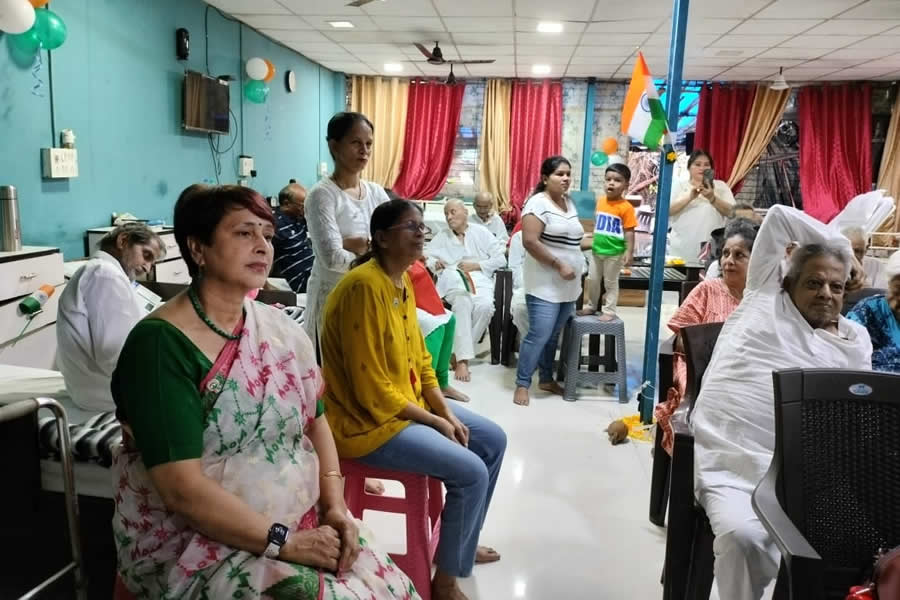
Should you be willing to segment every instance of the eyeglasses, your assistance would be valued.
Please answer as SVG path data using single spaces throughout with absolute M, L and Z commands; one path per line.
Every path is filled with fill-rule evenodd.
M 410 221 L 404 224 L 399 224 L 388 227 L 389 230 L 394 229 L 404 229 L 414 233 L 422 233 L 426 235 L 431 234 L 432 230 L 424 223 L 412 221 Z

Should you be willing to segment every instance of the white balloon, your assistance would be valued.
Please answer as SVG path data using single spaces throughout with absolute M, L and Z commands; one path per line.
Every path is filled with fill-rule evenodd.
M 34 25 L 35 19 L 35 11 L 29 0 L 0 0 L 0 31 L 4 31 L 10 34 L 19 34 L 27 31 Z
M 611 154 L 608 159 L 608 163 L 609 165 L 616 164 L 625 164 L 625 160 L 619 155 L 617 154 Z
M 255 58 L 248 59 L 246 63 L 246 70 L 247 74 L 251 79 L 258 80 L 263 80 L 268 73 L 268 67 L 266 63 L 262 58 L 254 57 Z

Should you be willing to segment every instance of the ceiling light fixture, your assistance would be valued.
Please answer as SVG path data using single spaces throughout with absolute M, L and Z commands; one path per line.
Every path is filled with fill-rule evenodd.
M 349 21 L 326 21 L 330 26 L 337 29 L 349 29 L 355 27 L 353 23 Z
M 779 67 L 779 73 L 774 79 L 769 88 L 776 91 L 781 91 L 789 89 L 790 87 L 786 81 L 785 77 L 783 75 L 783 67 Z
M 532 67 L 532 74 L 537 75 L 545 75 L 550 73 L 551 69 L 550 65 L 544 64 L 534 64 Z
M 403 71 L 403 65 L 400 63 L 384 63 L 384 72 L 390 72 L 394 73 Z
M 563 24 L 559 22 L 539 22 L 537 25 L 537 31 L 541 33 L 561 33 L 563 30 Z

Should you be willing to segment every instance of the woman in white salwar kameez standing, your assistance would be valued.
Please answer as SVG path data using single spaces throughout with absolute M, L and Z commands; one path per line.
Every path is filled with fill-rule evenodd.
M 366 116 L 356 112 L 342 112 L 334 115 L 328 123 L 326 137 L 335 166 L 333 173 L 316 184 L 309 192 L 305 205 L 305 215 L 315 257 L 308 286 L 307 302 L 304 317 L 304 326 L 308 335 L 318 348 L 319 335 L 322 330 L 322 316 L 327 297 L 348 270 L 351 262 L 367 251 L 369 242 L 369 226 L 372 212 L 380 204 L 389 200 L 385 190 L 378 184 L 362 180 L 360 174 L 368 163 L 372 150 L 374 127 Z
M 872 346 L 866 329 L 840 315 L 845 285 L 850 277 L 853 260 L 849 242 L 839 232 L 792 208 L 773 206 L 759 231 L 749 264 L 747 282 L 742 303 L 728 319 L 719 338 L 691 418 L 695 437 L 695 493 L 706 511 L 714 533 L 715 574 L 720 598 L 732 600 L 758 600 L 777 574 L 780 557 L 776 547 L 751 508 L 751 494 L 770 465 L 774 449 L 775 433 L 772 371 L 791 368 L 871 369 Z M 782 260 L 789 245 L 792 249 L 787 261 Z

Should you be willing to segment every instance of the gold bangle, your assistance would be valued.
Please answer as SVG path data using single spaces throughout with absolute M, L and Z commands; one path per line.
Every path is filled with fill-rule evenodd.
M 336 477 L 342 480 L 344 479 L 344 476 L 338 471 L 334 470 L 326 472 L 320 475 L 320 478 Z

